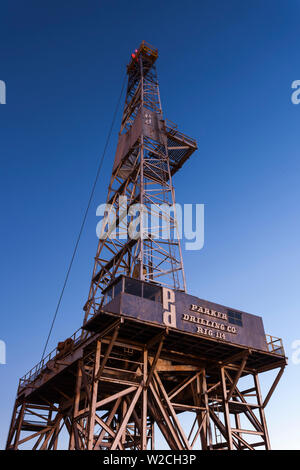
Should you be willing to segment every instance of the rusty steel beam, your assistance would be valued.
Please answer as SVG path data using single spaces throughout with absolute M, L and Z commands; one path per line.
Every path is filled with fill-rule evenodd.
M 55 383 L 52 389 L 59 393 L 61 402 L 59 408 L 39 391 L 36 395 L 41 401 L 36 404 L 27 402 L 16 404 L 9 436 L 8 448 L 20 448 L 32 441 L 32 449 L 55 449 L 58 445 L 61 429 L 66 429 L 69 435 L 69 449 L 87 449 L 91 450 L 112 449 L 146 449 L 155 445 L 153 426 L 157 424 L 168 445 L 172 449 L 186 450 L 194 448 L 197 441 L 202 449 L 252 449 L 262 444 L 266 449 L 270 447 L 257 373 L 253 371 L 249 376 L 254 378 L 254 386 L 244 391 L 246 395 L 249 390 L 254 391 L 258 403 L 248 403 L 244 395 L 238 388 L 239 381 L 245 370 L 246 355 L 240 364 L 239 369 L 233 371 L 228 363 L 226 367 L 221 363 L 216 371 L 216 364 L 207 369 L 194 370 L 194 359 L 187 357 L 185 365 L 182 357 L 165 349 L 163 335 L 157 343 L 156 353 L 151 348 L 151 356 L 145 344 L 131 343 L 122 338 L 118 342 L 112 331 L 116 332 L 116 329 L 107 329 L 107 334 L 96 339 L 73 368 L 75 374 L 73 400 L 68 399 L 72 392 L 63 388 L 63 384 Z M 187 435 L 183 430 L 180 416 L 183 410 L 193 418 Z M 240 426 L 240 415 L 244 415 L 254 429 Z M 246 436 L 259 436 L 263 440 L 253 446 Z M 39 429 L 35 432 L 28 416 L 35 417 L 38 422 Z M 214 427 L 220 434 L 222 441 L 217 441 L 212 431 Z M 237 424 L 231 428 L 230 421 L 232 413 Z M 278 375 L 270 389 L 272 393 L 279 379 Z M 259 418 L 251 410 L 256 407 L 259 411 Z M 217 414 L 224 415 L 224 425 Z M 119 377 L 125 376 L 116 381 L 114 369 Z M 234 393 L 240 401 L 231 399 Z M 47 419 L 41 411 L 50 413 Z M 132 376 L 130 381 L 126 380 L 128 373 Z M 101 354 L 103 343 L 105 347 L 104 355 Z M 160 359 L 161 355 L 169 359 Z M 210 381 L 207 387 L 207 375 Z
M 158 80 L 155 65 L 158 52 L 144 41 L 127 66 L 128 83 L 117 148 L 106 200 L 116 212 L 116 219 L 103 238 L 99 239 L 88 296 L 85 306 L 82 330 L 72 336 L 70 350 L 54 355 L 50 354 L 20 380 L 7 441 L 6 448 L 18 450 L 30 445 L 35 450 L 58 449 L 60 434 L 69 434 L 69 450 L 140 450 L 155 449 L 155 425 L 171 450 L 192 450 L 197 444 L 202 450 L 225 449 L 252 450 L 259 446 L 269 449 L 270 444 L 264 411 L 283 373 L 285 358 L 271 356 L 268 351 L 251 349 L 244 344 L 224 346 L 224 342 L 207 337 L 208 348 L 198 347 L 196 341 L 205 341 L 194 333 L 177 330 L 175 336 L 173 326 L 149 326 L 150 318 L 145 321 L 142 317 L 126 319 L 112 307 L 106 311 L 108 292 L 120 275 L 179 291 L 186 292 L 185 275 L 179 237 L 163 238 L 156 228 L 148 227 L 146 232 L 141 221 L 141 236 L 137 239 L 116 239 L 113 235 L 114 228 L 123 224 L 122 230 L 129 227 L 128 210 L 136 203 L 143 204 L 148 214 L 152 207 L 162 203 L 175 207 L 175 196 L 172 177 L 198 147 L 196 141 L 185 135 L 163 117 Z M 274 368 L 281 368 L 263 402 L 258 373 Z M 172 231 L 178 234 L 176 215 L 164 212 L 163 216 Z M 245 374 L 254 380 L 253 387 L 241 393 L 239 385 Z M 126 208 L 119 207 L 119 196 L 126 196 Z M 246 396 L 251 390 L 255 403 L 248 403 Z M 249 440 L 255 435 L 261 440 L 253 444 Z M 183 347 L 190 339 L 191 348 Z

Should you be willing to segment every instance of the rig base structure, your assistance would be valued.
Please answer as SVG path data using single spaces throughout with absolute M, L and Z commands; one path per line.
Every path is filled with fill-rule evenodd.
M 167 447 L 173 450 L 210 450 L 271 448 L 265 417 L 265 408 L 279 381 L 286 363 L 281 340 L 271 337 L 266 340 L 261 317 L 220 306 L 187 294 L 172 178 L 197 149 L 197 142 L 180 131 L 176 125 L 163 117 L 156 66 L 158 51 L 144 41 L 131 57 L 127 67 L 128 81 L 123 115 L 107 198 L 108 212 L 115 214 L 114 222 L 98 244 L 82 328 L 61 344 L 20 380 L 7 441 L 6 449 L 141 450 Z M 161 227 L 140 221 L 140 236 L 115 238 L 114 227 L 127 233 L 135 204 L 140 204 L 144 215 L 154 215 L 164 221 Z M 275 381 L 263 400 L 260 390 L 259 374 L 279 368 Z
M 72 349 L 61 357 L 57 355 L 46 363 L 40 364 L 20 382 L 7 442 L 7 449 L 24 449 L 45 450 L 65 448 L 72 450 L 154 450 L 156 445 L 155 433 L 160 434 L 158 447 L 180 450 L 202 449 L 207 450 L 255 449 L 259 447 L 271 449 L 265 416 L 265 408 L 284 370 L 286 358 L 277 354 L 224 343 L 194 334 L 102 312 L 84 339 L 80 330 L 75 335 Z M 260 373 L 279 368 L 277 375 L 266 397 L 262 398 L 259 381 Z M 253 383 L 244 390 L 239 384 L 245 377 Z

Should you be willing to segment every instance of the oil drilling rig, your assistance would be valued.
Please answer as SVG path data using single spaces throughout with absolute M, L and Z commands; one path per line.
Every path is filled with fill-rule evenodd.
M 177 126 L 163 117 L 156 68 L 158 51 L 144 41 L 131 56 L 127 69 L 128 81 L 125 103 L 107 198 L 107 221 L 113 213 L 113 222 L 107 225 L 105 233 L 99 240 L 88 298 L 84 308 L 83 326 L 20 379 L 7 442 L 7 449 L 54 450 L 64 448 L 71 450 L 152 450 L 162 445 L 173 450 L 201 449 L 206 450 L 252 450 L 258 448 L 271 449 L 265 415 L 265 409 L 281 377 L 287 363 L 281 339 L 266 335 L 261 317 L 201 299 L 187 292 L 179 237 L 175 237 L 178 226 L 175 211 L 167 210 L 176 204 L 172 178 L 197 149 L 196 141 L 180 132 Z M 115 227 L 127 232 L 132 205 L 140 204 L 143 215 L 157 206 L 164 208 L 160 214 L 173 234 L 166 238 L 156 227 L 149 227 L 140 216 L 139 236 L 114 237 Z M 265 397 L 261 393 L 259 377 L 262 373 L 275 370 L 274 381 Z

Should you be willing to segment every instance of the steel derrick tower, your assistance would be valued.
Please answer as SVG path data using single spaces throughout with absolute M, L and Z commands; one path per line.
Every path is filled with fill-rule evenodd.
M 177 126 L 163 118 L 158 81 L 155 64 L 158 54 L 157 50 L 143 42 L 133 55 L 127 68 L 128 82 L 124 110 L 122 118 L 117 149 L 106 202 L 112 206 L 107 215 L 113 226 L 106 233 L 108 237 L 99 241 L 89 295 L 86 305 L 86 320 L 97 312 L 102 300 L 102 290 L 121 273 L 141 280 L 158 282 L 164 286 L 186 291 L 185 277 L 177 223 L 174 190 L 171 178 L 197 148 L 196 141 L 178 131 Z M 134 238 L 116 239 L 114 227 L 119 226 L 122 233 L 127 232 L 128 223 L 125 219 L 134 204 L 142 204 L 144 213 L 140 218 L 140 237 Z M 151 224 L 150 214 L 156 218 L 156 225 Z M 161 225 L 157 217 L 161 217 Z
M 259 447 L 271 449 L 265 413 L 265 409 L 282 375 L 287 362 L 281 339 L 265 334 L 262 317 L 199 298 L 187 293 L 175 211 L 172 177 L 197 148 L 196 142 L 179 131 L 176 126 L 163 118 L 155 65 L 158 54 L 155 48 L 143 42 L 131 57 L 127 68 L 128 80 L 125 104 L 104 215 L 111 224 L 104 224 L 103 237 L 99 240 L 88 299 L 84 307 L 83 326 L 59 345 L 20 379 L 7 440 L 6 449 L 56 450 L 67 443 L 68 450 L 153 450 L 162 446 L 162 440 L 171 450 L 253 450 Z M 262 397 L 259 378 L 261 374 L 277 371 L 268 392 Z M 141 214 L 135 237 L 129 237 L 127 232 L 134 217 L 133 207 Z M 148 224 L 147 218 L 150 212 L 154 214 L 155 224 Z M 160 228 L 157 221 L 160 217 L 164 223 Z

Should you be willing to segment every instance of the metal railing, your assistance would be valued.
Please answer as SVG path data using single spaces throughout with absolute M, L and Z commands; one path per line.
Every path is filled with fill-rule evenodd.
M 19 380 L 19 389 L 26 386 L 32 382 L 40 375 L 42 371 L 46 369 L 47 365 L 50 360 L 54 359 L 58 352 L 57 347 L 54 349 L 38 363 Z M 82 340 L 82 329 L 80 328 L 70 337 L 73 341 L 73 348 L 79 344 Z M 86 335 L 84 339 L 86 339 Z
M 266 333 L 266 342 L 269 353 L 270 352 L 278 355 L 285 356 L 285 353 L 282 340 L 281 338 L 278 338 L 274 336 L 268 335 Z
M 158 49 L 155 48 L 145 41 L 142 41 L 137 51 L 132 54 L 132 57 L 129 64 L 128 63 L 127 69 L 129 70 L 131 69 L 133 64 L 136 63 L 137 57 L 139 54 L 143 54 L 147 56 L 148 58 L 152 58 L 152 62 L 154 63 L 158 56 Z
M 140 46 L 140 49 L 143 49 L 153 55 L 157 57 L 158 55 L 158 49 L 151 45 L 145 41 L 143 40 Z
M 177 129 L 177 125 L 171 121 L 167 119 L 165 120 L 166 126 L 166 131 L 172 134 L 175 138 L 177 137 L 178 139 L 183 141 L 195 147 L 197 147 L 197 143 L 196 140 L 188 136 Z
M 40 375 L 43 370 L 45 370 L 49 361 L 55 358 L 58 352 L 56 347 L 45 357 L 24 375 L 19 381 L 19 389 L 26 386 L 32 382 Z M 277 337 L 266 334 L 266 342 L 268 351 L 281 356 L 285 355 L 282 339 Z M 80 327 L 70 338 L 74 341 L 73 349 L 81 343 L 81 342 L 91 335 L 88 332 L 83 339 L 82 334 L 82 330 Z

